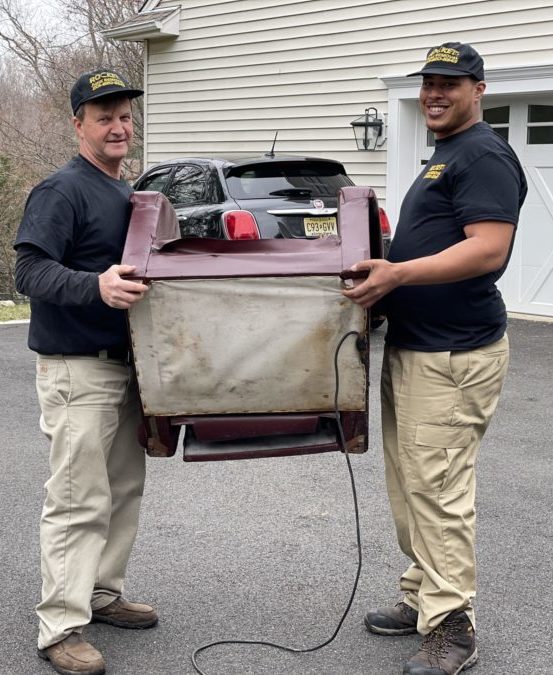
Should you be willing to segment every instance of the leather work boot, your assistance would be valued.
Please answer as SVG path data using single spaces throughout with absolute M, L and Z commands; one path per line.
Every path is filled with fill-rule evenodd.
M 141 629 L 152 627 L 158 622 L 158 616 L 155 610 L 149 605 L 135 603 L 128 601 L 120 596 L 106 606 L 100 609 L 93 610 L 91 622 L 103 622 L 120 628 Z
M 473 666 L 476 662 L 478 657 L 474 629 L 468 617 L 464 611 L 456 611 L 447 616 L 436 628 L 424 637 L 420 648 L 416 655 L 405 664 L 403 671 L 404 675 L 455 675 Z
M 403 602 L 398 602 L 394 607 L 388 608 L 383 608 L 369 611 L 365 617 L 365 624 L 368 630 L 374 633 L 381 635 L 397 636 L 411 634 L 417 632 L 417 626 L 418 612 Z
M 38 650 L 38 655 L 45 660 L 49 660 L 54 669 L 63 675 L 103 675 L 105 672 L 105 663 L 101 653 L 90 644 L 84 640 L 80 634 L 73 632 L 65 639 L 43 650 Z

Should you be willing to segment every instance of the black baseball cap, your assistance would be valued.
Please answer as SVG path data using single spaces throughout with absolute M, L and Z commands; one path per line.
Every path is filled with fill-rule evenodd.
M 484 63 L 482 58 L 479 54 L 471 45 L 458 42 L 448 42 L 439 46 L 431 48 L 427 53 L 426 62 L 422 69 L 414 73 L 409 74 L 407 77 L 421 75 L 430 75 L 432 74 L 450 76 L 469 76 L 478 81 L 484 81 Z
M 134 98 L 143 95 L 143 90 L 132 87 L 124 77 L 111 69 L 106 67 L 81 74 L 73 86 L 70 95 L 71 105 L 74 115 L 80 106 L 86 102 L 100 98 L 108 95 L 119 94 L 123 94 L 129 98 Z

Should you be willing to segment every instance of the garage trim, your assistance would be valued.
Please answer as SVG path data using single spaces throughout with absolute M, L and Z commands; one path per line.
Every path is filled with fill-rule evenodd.
M 412 142 L 418 135 L 422 119 L 418 109 L 419 82 L 413 78 L 402 76 L 398 77 L 380 77 L 388 89 L 387 192 L 386 208 L 391 222 L 397 223 L 401 202 L 419 169 L 416 163 L 416 144 Z M 548 65 L 494 69 L 486 72 L 486 95 L 503 94 L 518 95 L 553 91 L 553 66 Z

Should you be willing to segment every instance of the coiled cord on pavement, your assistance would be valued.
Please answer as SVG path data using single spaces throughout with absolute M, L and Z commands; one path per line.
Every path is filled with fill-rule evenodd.
M 203 652 L 218 645 L 241 644 L 269 646 L 284 651 L 294 653 L 309 653 L 323 648 L 330 644 L 337 636 L 348 614 L 354 599 L 362 567 L 362 549 L 357 494 L 353 472 L 338 409 L 339 381 L 338 356 L 341 348 L 346 339 L 353 335 L 359 336 L 358 331 L 350 331 L 342 336 L 335 351 L 334 358 L 335 382 L 334 409 L 339 433 L 340 443 L 346 459 L 351 484 L 355 516 L 358 559 L 357 569 L 352 591 L 345 610 L 342 615 L 334 632 L 327 640 L 314 646 L 301 648 L 283 645 L 266 640 L 244 639 L 223 639 L 211 642 L 196 648 L 191 657 L 192 663 L 198 675 L 208 675 L 197 665 L 197 656 Z

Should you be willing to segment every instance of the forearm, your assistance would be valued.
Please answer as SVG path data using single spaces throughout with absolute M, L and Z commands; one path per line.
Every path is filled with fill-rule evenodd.
M 509 253 L 514 227 L 508 223 L 485 222 L 465 226 L 466 239 L 436 254 L 401 262 L 390 262 L 386 260 L 368 260 L 357 263 L 353 269 L 369 271 L 368 278 L 354 287 L 343 291 L 345 296 L 366 308 L 373 306 L 380 299 L 399 286 L 444 284 L 456 282 L 490 273 L 502 267 Z
M 16 268 L 15 273 L 16 287 L 19 292 L 31 298 L 38 299 L 58 305 L 88 305 L 101 299 L 99 288 L 98 274 L 72 270 L 49 258 L 39 248 L 28 245 L 21 245 L 17 251 Z
M 505 251 L 498 251 L 490 247 L 483 246 L 481 241 L 476 238 L 469 238 L 437 254 L 395 264 L 395 271 L 397 275 L 397 285 L 421 285 L 450 283 L 464 280 L 492 272 L 500 268 L 505 261 L 506 255 Z

